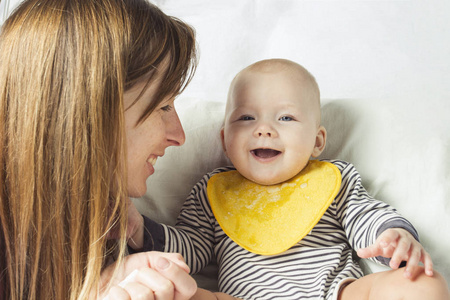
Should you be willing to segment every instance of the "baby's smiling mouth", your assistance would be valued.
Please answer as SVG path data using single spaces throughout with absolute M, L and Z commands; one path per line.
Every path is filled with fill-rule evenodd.
M 262 148 L 258 149 L 251 150 L 251 153 L 256 157 L 265 159 L 274 157 L 280 154 L 281 152 L 277 150 L 271 149 L 260 149 Z

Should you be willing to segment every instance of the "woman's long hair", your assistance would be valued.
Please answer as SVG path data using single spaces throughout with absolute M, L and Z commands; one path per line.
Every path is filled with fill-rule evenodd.
M 136 83 L 150 74 L 164 76 L 154 100 L 140 119 L 145 120 L 163 98 L 179 94 L 190 80 L 196 65 L 194 30 L 176 18 L 169 17 L 145 0 L 27 0 L 20 5 L 2 27 L 0 39 L 0 290 L 2 299 L 85 299 L 97 289 L 105 259 L 114 252 L 119 253 L 118 260 L 123 257 L 126 245 L 125 236 L 127 220 L 127 176 L 123 94 Z M 113 243 L 107 241 L 107 233 L 113 225 L 120 229 L 122 240 Z M 165 57 L 170 57 L 168 67 L 160 68 Z M 148 86 L 153 83 L 150 75 Z

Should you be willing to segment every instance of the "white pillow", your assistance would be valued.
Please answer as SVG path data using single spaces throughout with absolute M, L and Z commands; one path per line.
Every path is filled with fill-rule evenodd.
M 407 102 L 387 100 L 366 100 L 349 99 L 345 100 L 322 100 L 322 122 L 328 132 L 327 146 L 320 158 L 337 158 L 353 163 L 361 174 L 364 185 L 371 195 L 392 205 L 414 225 L 418 231 L 423 245 L 431 254 L 436 268 L 450 283 L 450 260 L 448 256 L 450 249 L 450 236 L 447 231 L 450 227 L 450 156 L 449 149 L 450 143 L 448 117 L 450 110 L 446 103 L 431 110 L 426 104 L 411 106 Z M 219 132 L 223 122 L 225 103 L 196 99 L 181 99 L 176 101 L 176 106 L 186 133 L 186 143 L 181 147 L 168 148 L 164 157 L 158 160 L 155 174 L 148 179 L 148 192 L 143 198 L 134 200 L 138 209 L 145 215 L 157 221 L 173 225 L 179 212 L 180 208 L 191 189 L 202 176 L 217 167 L 230 164 L 223 154 Z
M 322 121 L 328 132 L 328 140 L 326 149 L 321 157 L 338 158 L 348 161 L 354 164 L 362 176 L 363 184 L 371 195 L 393 206 L 414 225 L 419 233 L 421 243 L 431 255 L 436 269 L 446 277 L 447 282 L 450 282 L 450 259 L 448 255 L 450 248 L 450 235 L 447 231 L 450 227 L 450 125 L 449 121 L 450 107 L 448 103 L 433 103 L 432 99 L 411 105 L 407 98 L 405 101 L 389 99 L 377 100 L 354 100 L 325 100 L 322 104 Z

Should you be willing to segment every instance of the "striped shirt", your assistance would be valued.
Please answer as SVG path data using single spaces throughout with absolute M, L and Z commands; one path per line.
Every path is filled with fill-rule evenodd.
M 397 213 L 395 209 L 387 204 L 372 198 L 362 186 L 360 175 L 351 164 L 336 160 L 327 160 L 338 167 L 342 175 L 342 183 L 339 193 L 321 219 L 309 234 L 290 249 L 280 254 L 267 256 L 252 253 L 242 248 L 232 241 L 223 231 L 213 215 L 206 193 L 206 189 L 209 178 L 217 173 L 235 169 L 231 167 L 219 168 L 205 175 L 201 181 L 196 184 L 183 206 L 175 227 L 163 225 L 165 237 L 164 251 L 182 253 L 193 274 L 199 271 L 215 257 L 219 266 L 219 291 L 244 299 L 331 299 L 334 290 L 340 281 L 347 278 L 359 278 L 363 276 L 362 270 L 352 257 L 354 249 L 364 248 L 374 243 L 379 234 L 388 228 L 397 227 L 406 229 L 418 239 L 417 233 L 411 224 Z M 381 258 L 374 259 L 387 265 L 388 261 Z

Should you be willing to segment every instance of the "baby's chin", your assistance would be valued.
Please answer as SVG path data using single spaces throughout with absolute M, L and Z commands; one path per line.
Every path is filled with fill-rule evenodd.
M 261 185 L 267 185 L 265 186 L 275 185 L 286 181 L 290 179 L 292 176 L 272 176 L 274 175 L 268 176 L 263 176 L 262 174 L 254 175 L 253 176 L 249 174 L 248 176 L 242 175 L 245 177 L 249 180 Z

